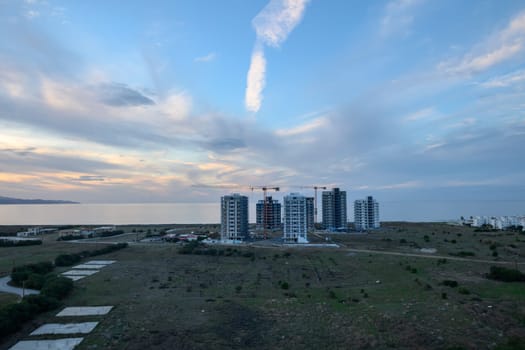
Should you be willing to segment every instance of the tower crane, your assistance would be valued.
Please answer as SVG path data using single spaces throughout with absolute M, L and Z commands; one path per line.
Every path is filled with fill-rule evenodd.
M 318 223 L 317 222 L 318 213 L 317 208 L 317 191 L 318 189 L 325 190 L 328 188 L 326 186 L 312 185 L 310 186 L 299 186 L 299 188 L 307 188 L 314 189 L 314 224 Z
M 260 186 L 232 185 L 224 184 L 226 185 L 220 184 L 196 184 L 191 187 L 200 188 L 208 188 L 239 189 L 249 189 L 253 192 L 254 190 L 259 189 L 263 191 L 263 226 L 264 238 L 267 239 L 267 225 L 268 221 L 267 204 L 267 193 L 269 190 L 280 191 L 280 187 L 276 186 L 264 185 Z
M 250 186 L 251 191 L 252 190 L 259 189 L 263 190 L 263 229 L 264 239 L 267 239 L 268 213 L 267 192 L 269 190 L 280 191 L 280 187 L 264 186 Z

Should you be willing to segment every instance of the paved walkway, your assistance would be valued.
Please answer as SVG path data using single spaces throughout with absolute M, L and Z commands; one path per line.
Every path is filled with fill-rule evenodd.
M 3 292 L 17 295 L 22 296 L 25 291 L 25 295 L 34 294 L 38 294 L 41 293 L 37 290 L 28 289 L 26 288 L 24 292 L 22 288 L 20 288 L 14 287 L 7 284 L 11 281 L 11 276 L 7 276 L 0 278 L 0 292 Z

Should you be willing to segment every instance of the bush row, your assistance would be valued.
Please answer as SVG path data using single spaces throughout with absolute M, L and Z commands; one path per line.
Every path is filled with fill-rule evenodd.
M 38 275 L 42 276 L 48 274 L 55 268 L 51 262 L 41 262 L 37 263 L 23 265 L 15 267 L 12 270 L 11 277 L 13 285 L 21 287 L 23 282 L 29 280 L 30 276 L 34 279 L 39 278 L 32 275 Z M 30 288 L 29 285 L 25 287 Z
M 208 248 L 201 243 L 197 241 L 192 241 L 182 246 L 179 250 L 179 254 L 207 255 L 216 256 L 240 256 L 250 258 L 252 258 L 256 255 L 252 252 L 239 250 L 230 248 L 222 249 Z
M 55 309 L 60 305 L 59 300 L 63 298 L 69 294 L 73 288 L 73 283 L 70 279 L 56 275 L 48 274 L 41 291 L 40 295 L 29 295 L 23 298 L 21 302 L 8 305 L 0 310 L 0 338 L 18 331 L 24 323 L 34 318 L 40 313 Z
M 108 237 L 122 234 L 125 232 L 122 230 L 117 230 L 113 231 L 102 232 L 98 235 L 93 233 L 88 236 L 83 235 L 79 234 L 72 234 L 58 237 L 56 241 L 62 241 L 77 240 L 95 237 Z
M 17 331 L 26 322 L 34 318 L 40 313 L 54 309 L 60 305 L 59 301 L 68 295 L 73 290 L 73 281 L 68 278 L 52 273 L 54 266 L 52 262 L 42 262 L 14 267 L 11 274 L 12 282 L 15 285 L 27 288 L 40 290 L 40 295 L 30 295 L 23 298 L 21 302 L 8 305 L 0 310 L 0 337 L 4 337 Z M 113 244 L 100 249 L 89 251 L 85 251 L 79 254 L 65 254 L 58 256 L 55 260 L 58 267 L 62 263 L 73 264 L 80 261 L 80 258 L 100 255 L 112 252 L 127 247 L 126 243 Z
M 487 275 L 488 278 L 501 281 L 508 282 L 525 282 L 525 274 L 524 274 L 518 270 L 514 269 L 496 266 L 491 266 L 490 271 Z
M 79 262 L 85 258 L 92 257 L 109 253 L 122 249 L 129 245 L 126 243 L 120 243 L 116 244 L 112 244 L 100 249 L 88 251 L 83 251 L 79 253 L 69 254 L 62 254 L 56 257 L 54 262 L 56 266 L 70 266 L 75 264 Z
M 36 245 L 40 245 L 42 244 L 42 240 L 38 239 L 24 240 L 16 240 L 0 239 L 0 247 L 12 247 L 25 246 Z

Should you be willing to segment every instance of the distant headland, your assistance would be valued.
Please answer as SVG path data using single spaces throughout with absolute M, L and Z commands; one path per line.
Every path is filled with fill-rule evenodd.
M 0 205 L 19 204 L 80 204 L 77 202 L 62 200 L 55 200 L 33 199 L 22 199 L 6 197 L 0 196 Z

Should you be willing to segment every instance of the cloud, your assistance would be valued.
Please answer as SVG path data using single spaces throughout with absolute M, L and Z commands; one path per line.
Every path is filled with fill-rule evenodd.
M 434 115 L 436 111 L 434 107 L 428 107 L 419 110 L 410 114 L 403 118 L 403 120 L 407 122 L 416 121 L 428 118 Z
M 105 181 L 105 179 L 103 176 L 97 175 L 83 175 L 78 177 L 73 179 L 73 180 L 78 181 L 89 181 L 87 182 L 96 181 Z
M 217 56 L 215 52 L 210 52 L 210 53 L 204 56 L 196 57 L 194 60 L 194 62 L 210 62 L 216 59 Z
M 299 135 L 307 133 L 314 132 L 319 128 L 326 126 L 329 121 L 328 121 L 327 117 L 319 117 L 314 119 L 300 125 L 291 128 L 285 129 L 280 129 L 276 130 L 276 134 L 280 136 L 292 136 Z
M 287 38 L 291 32 L 299 23 L 303 16 L 308 0 L 271 0 L 269 4 L 253 19 L 252 23 L 255 29 L 257 35 L 257 39 L 268 46 L 279 47 Z
M 260 109 L 263 97 L 262 94 L 265 84 L 266 61 L 262 49 L 253 51 L 250 66 L 247 77 L 247 84 L 245 96 L 245 103 L 247 111 L 256 112 Z
M 478 84 L 481 86 L 487 88 L 499 88 L 511 86 L 525 82 L 525 70 L 519 70 L 514 72 L 496 77 L 487 80 L 484 82 Z
M 523 52 L 525 45 L 525 10 L 509 21 L 506 27 L 494 33 L 483 42 L 478 45 L 459 59 L 451 59 L 438 63 L 438 70 L 455 75 L 468 75 L 484 71 L 512 58 Z
M 34 19 L 40 16 L 40 13 L 38 11 L 34 10 L 29 10 L 25 13 L 25 17 L 30 20 Z
M 243 148 L 245 148 L 246 144 L 244 140 L 237 138 L 217 138 L 207 143 L 209 148 L 217 151 L 232 150 Z
M 380 32 L 382 36 L 386 37 L 397 34 L 407 35 L 414 20 L 413 9 L 423 1 L 421 0 L 392 0 L 386 4 L 383 16 L 380 23 Z
M 7 153 L 11 153 L 15 155 L 24 156 L 26 156 L 31 154 L 37 149 L 34 147 L 27 147 L 25 148 L 8 148 L 0 149 L 0 153 L 4 152 Z
M 105 83 L 107 84 L 102 84 L 94 88 L 99 97 L 101 102 L 108 105 L 117 107 L 120 106 L 129 106 L 152 105 L 156 103 L 153 100 L 147 97 L 143 94 L 129 87 L 124 84 L 112 83 Z
M 300 22 L 303 16 L 308 0 L 271 0 L 258 14 L 253 20 L 252 24 L 255 30 L 257 36 L 255 46 L 252 52 L 250 67 L 247 76 L 247 85 L 245 95 L 245 105 L 247 110 L 251 112 L 256 112 L 260 109 L 263 97 L 262 94 L 265 84 L 266 62 L 264 54 L 264 45 L 275 47 L 279 47 L 288 37 L 293 30 Z

